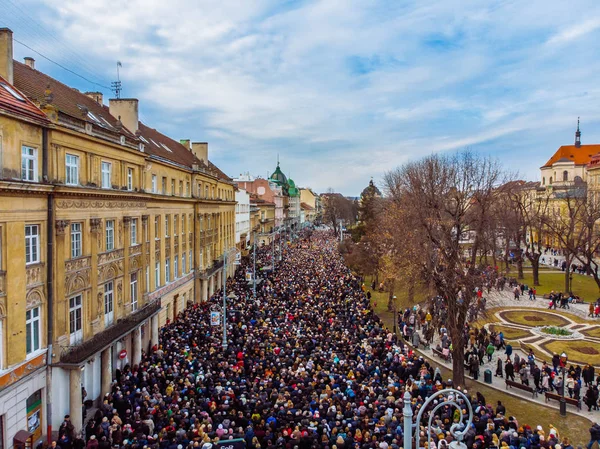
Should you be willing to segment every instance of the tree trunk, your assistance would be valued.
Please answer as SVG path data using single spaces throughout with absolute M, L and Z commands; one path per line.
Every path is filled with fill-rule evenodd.
M 394 310 L 394 305 L 395 307 L 394 300 L 394 294 L 395 280 L 394 282 L 393 280 L 389 282 L 389 286 L 388 305 L 388 311 L 390 311 Z
M 539 255 L 538 257 L 530 258 L 530 260 L 532 267 L 532 271 L 533 285 L 535 286 L 539 286 Z
M 414 299 L 415 287 L 414 281 L 411 277 L 411 281 L 409 283 L 408 290 L 407 295 L 408 293 L 408 300 L 410 304 L 413 304 L 414 303 Z
M 464 341 L 462 329 L 458 331 L 450 329 L 453 326 L 448 326 L 453 347 L 452 356 L 453 367 L 452 370 L 453 387 L 464 386 L 465 384 L 464 361 L 465 356 Z
M 567 254 L 565 257 L 566 266 L 565 271 L 565 295 L 569 294 L 571 288 L 570 283 L 570 264 L 571 266 L 569 254 L 568 256 Z
M 523 261 L 522 256 L 519 256 L 517 259 L 518 277 L 519 280 L 524 279 L 523 266 Z

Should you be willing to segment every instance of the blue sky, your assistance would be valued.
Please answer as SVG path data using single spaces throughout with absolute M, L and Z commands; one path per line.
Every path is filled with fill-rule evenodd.
M 116 60 L 122 61 L 123 97 L 139 97 L 142 121 L 172 137 L 209 142 L 209 158 L 232 177 L 244 172 L 264 176 L 274 169 L 278 153 L 283 170 L 301 186 L 309 186 L 322 193 L 329 187 L 349 195 L 358 195 L 372 176 L 379 183 L 385 171 L 426 154 L 470 148 L 500 158 L 508 168 L 531 180 L 539 179 L 539 168 L 560 145 L 573 143 L 577 117 L 581 115 L 583 143 L 600 143 L 600 3 L 596 0 L 485 0 L 421 0 L 415 1 L 339 0 L 303 1 L 261 0 L 237 1 L 217 0 L 0 0 L 0 25 L 13 28 L 15 38 L 86 77 L 107 86 L 115 77 Z M 59 68 L 15 42 L 15 57 L 34 56 L 37 68 L 80 90 L 97 90 L 95 86 Z

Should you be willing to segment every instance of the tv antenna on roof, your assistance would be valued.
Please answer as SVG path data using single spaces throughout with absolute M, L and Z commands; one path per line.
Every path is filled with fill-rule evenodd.
M 122 63 L 119 61 L 117 61 L 117 81 L 115 81 L 111 82 L 111 87 L 114 92 L 116 98 L 118 99 L 120 98 L 120 94 L 122 89 L 121 84 L 119 73 L 119 68 L 122 67 Z

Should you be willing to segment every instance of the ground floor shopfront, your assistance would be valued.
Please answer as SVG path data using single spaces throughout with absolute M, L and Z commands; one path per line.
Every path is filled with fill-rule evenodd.
M 21 365 L 0 376 L 0 385 L 2 389 L 0 393 L 0 448 L 11 448 L 15 445 L 15 441 L 19 441 L 33 448 L 43 441 L 46 430 L 46 373 L 45 354 L 41 354 L 30 359 Z

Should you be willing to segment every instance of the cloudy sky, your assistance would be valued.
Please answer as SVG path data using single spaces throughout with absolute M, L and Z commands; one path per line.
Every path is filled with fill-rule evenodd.
M 116 76 L 116 60 L 122 61 L 123 97 L 139 97 L 142 121 L 172 137 L 209 142 L 210 159 L 232 177 L 244 172 L 264 176 L 275 168 L 278 153 L 283 170 L 302 186 L 309 186 L 320 192 L 330 187 L 349 195 L 358 195 L 372 176 L 377 183 L 388 169 L 431 152 L 456 151 L 467 147 L 500 157 L 506 166 L 529 179 L 538 179 L 538 169 L 560 145 L 573 143 L 577 117 L 581 115 L 583 143 L 600 143 L 600 2 L 596 0 L 397 0 L 393 1 L 363 0 L 0 0 L 0 25 L 12 28 L 16 39 L 83 76 L 106 87 Z M 14 57 L 34 56 L 37 68 L 80 90 L 102 90 L 107 97 L 110 93 L 52 64 L 17 42 Z

